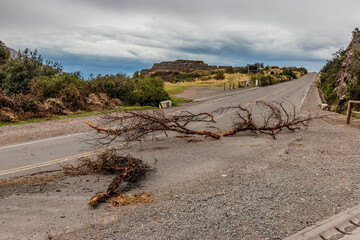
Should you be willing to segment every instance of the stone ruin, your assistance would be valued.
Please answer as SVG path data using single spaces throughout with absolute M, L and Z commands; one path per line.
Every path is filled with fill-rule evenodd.
M 142 70 L 141 73 L 145 75 L 149 75 L 151 73 L 159 71 L 175 71 L 187 73 L 192 72 L 198 70 L 210 70 L 221 69 L 229 67 L 230 66 L 222 66 L 220 67 L 212 65 L 205 64 L 203 61 L 187 60 L 177 60 L 175 61 L 167 61 L 159 63 L 155 63 L 152 68 Z

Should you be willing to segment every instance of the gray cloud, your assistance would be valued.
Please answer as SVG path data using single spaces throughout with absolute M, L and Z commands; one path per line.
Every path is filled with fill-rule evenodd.
M 72 64 L 78 67 L 100 69 L 102 65 L 105 70 L 109 65 L 123 69 L 132 69 L 145 66 L 150 66 L 153 62 L 178 59 L 200 59 L 212 64 L 228 64 L 232 65 L 243 64 L 253 61 L 261 61 L 271 65 L 278 64 L 290 65 L 301 64 L 316 71 L 336 50 L 347 45 L 350 40 L 351 32 L 360 21 L 360 16 L 357 12 L 360 7 L 360 1 L 346 0 L 341 2 L 333 0 L 302 1 L 294 0 L 226 0 L 220 1 L 198 0 L 185 0 L 181 1 L 161 0 L 156 1 L 136 0 L 120 1 L 116 0 L 35 0 L 31 1 L 19 0 L 0 0 L 0 39 L 11 47 L 19 49 L 36 48 L 47 57 L 61 59 L 69 69 Z

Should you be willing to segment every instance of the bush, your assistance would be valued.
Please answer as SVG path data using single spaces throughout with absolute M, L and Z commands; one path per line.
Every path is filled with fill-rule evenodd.
M 34 96 L 38 97 L 38 98 L 43 100 L 49 98 L 57 98 L 61 96 L 66 95 L 73 91 L 75 89 L 79 90 L 83 88 L 86 82 L 76 73 L 62 73 L 55 76 L 43 76 L 35 78 L 29 83 L 30 93 Z
M 62 71 L 62 67 L 59 63 L 47 61 L 44 65 L 41 55 L 38 54 L 37 49 L 33 52 L 28 49 L 24 49 L 26 50 L 19 54 L 19 57 L 6 61 L 0 68 L 0 81 L 1 87 L 3 91 L 6 95 L 11 96 L 16 94 L 21 93 L 25 94 L 29 92 L 29 83 L 33 78 L 41 76 L 53 76 Z
M 230 66 L 226 68 L 226 73 L 230 73 L 228 74 L 234 73 L 234 70 L 232 66 Z
M 282 74 L 286 76 L 290 79 L 296 79 L 297 77 L 295 73 L 296 72 L 294 72 L 292 67 L 284 67 L 286 68 L 282 68 Z
M 90 81 L 89 86 L 90 84 L 91 92 L 102 93 L 106 93 L 109 97 L 113 98 L 117 98 L 123 101 L 123 102 L 127 102 L 131 101 L 133 92 L 135 89 L 135 80 L 133 80 L 128 77 L 124 74 L 120 74 L 112 75 L 99 76 Z
M 154 78 L 146 77 L 142 78 L 137 79 L 136 87 L 136 91 L 134 94 L 133 99 L 133 103 L 135 103 L 139 104 L 143 106 L 147 105 L 156 106 L 162 101 L 171 99 L 170 98 L 170 97 L 166 91 L 164 89 L 164 83 L 162 79 L 158 77 Z
M 6 46 L 1 40 L 0 42 L 0 65 L 4 64 L 10 57 L 10 52 L 8 48 Z
M 321 73 L 320 82 L 318 86 L 321 90 L 323 92 L 324 96 L 325 99 L 328 104 L 334 104 L 338 102 L 338 98 L 336 93 L 335 90 L 337 78 L 341 70 L 341 65 L 345 58 L 345 50 L 341 49 L 334 54 L 332 59 L 326 63 L 324 67 L 321 69 Z
M 300 71 L 301 75 L 304 75 L 308 73 L 308 70 L 304 67 L 300 67 L 298 70 Z
M 180 81 L 185 82 L 191 82 L 195 81 L 195 78 L 198 78 L 202 76 L 198 73 L 194 72 L 191 73 L 182 73 L 178 76 L 178 80 L 176 82 Z
M 270 75 L 266 76 L 264 75 L 260 75 L 258 81 L 259 79 L 259 85 L 262 86 L 272 85 L 272 77 Z
M 216 73 L 214 78 L 218 80 L 222 80 L 225 79 L 225 75 L 223 71 L 220 71 L 216 72 Z
M 248 73 L 248 67 L 236 67 L 234 71 L 235 73 L 239 73 L 246 74 Z

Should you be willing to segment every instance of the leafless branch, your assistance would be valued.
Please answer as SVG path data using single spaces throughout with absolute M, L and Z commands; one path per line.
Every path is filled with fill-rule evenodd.
M 233 129 L 223 132 L 221 136 L 226 136 L 233 135 L 239 132 L 250 131 L 269 135 L 274 138 L 277 136 L 275 135 L 285 128 L 292 131 L 298 130 L 302 124 L 306 126 L 308 122 L 316 117 L 308 116 L 304 117 L 296 113 L 296 107 L 292 105 L 291 109 L 286 108 L 283 103 L 279 103 L 275 102 L 269 103 L 261 101 L 257 102 L 257 106 L 262 110 L 263 114 L 263 122 L 261 125 L 257 125 L 253 119 L 252 114 L 249 109 L 241 106 L 230 107 L 224 108 L 217 110 L 221 112 L 227 111 L 231 109 L 235 110 L 235 116 L 233 124 Z
M 85 122 L 92 128 L 103 134 L 101 140 L 107 139 L 108 142 L 112 142 L 116 138 L 120 138 L 125 142 L 129 143 L 129 142 L 142 140 L 146 136 L 150 134 L 155 134 L 163 132 L 167 137 L 167 132 L 176 132 L 182 134 L 197 135 L 208 136 L 214 138 L 219 139 L 220 135 L 216 133 L 207 131 L 200 131 L 192 129 L 188 126 L 189 123 L 200 122 L 204 122 L 215 123 L 214 117 L 208 113 L 202 113 L 194 114 L 187 111 L 183 111 L 178 114 L 169 115 L 165 115 L 164 111 L 160 109 L 154 109 L 147 111 L 126 111 L 118 115 L 104 115 L 103 118 L 107 125 L 110 123 L 114 123 L 118 126 L 114 129 L 106 128 L 102 128 L 89 122 Z

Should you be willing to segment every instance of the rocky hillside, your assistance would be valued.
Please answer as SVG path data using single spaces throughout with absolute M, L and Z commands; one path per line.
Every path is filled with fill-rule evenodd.
M 345 58 L 342 63 L 338 81 L 337 80 L 337 85 L 336 89 L 337 95 L 340 101 L 344 100 L 350 92 L 348 92 L 349 85 L 355 84 L 359 86 L 360 84 L 359 80 L 360 65 L 359 67 L 360 57 L 360 30 L 355 35 L 353 39 L 348 47 L 345 51 L 344 56 L 345 54 Z M 352 96 L 354 97 L 360 97 L 359 96 Z
M 348 47 L 344 50 L 342 49 L 335 53 L 333 58 L 322 68 L 321 73 L 320 81 L 318 86 L 328 104 L 330 104 L 332 109 L 340 112 L 344 110 L 346 106 L 346 102 L 349 100 L 360 100 L 360 31 L 356 28 L 353 33 L 353 38 Z
M 18 51 L 15 50 L 11 48 L 8 48 L 8 49 L 10 52 L 11 57 L 13 58 L 17 58 L 18 56 Z

